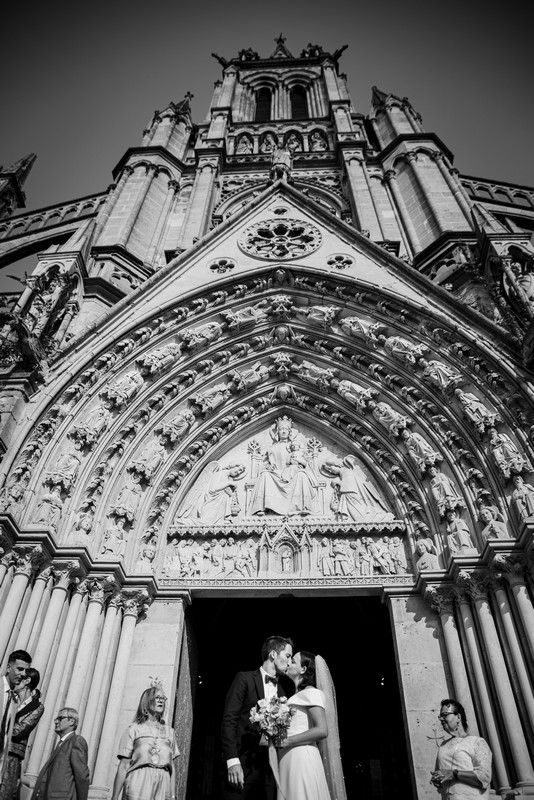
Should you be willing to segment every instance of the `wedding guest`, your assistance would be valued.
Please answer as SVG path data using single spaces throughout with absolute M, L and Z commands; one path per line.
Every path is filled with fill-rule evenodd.
M 42 767 L 36 780 L 31 800 L 87 800 L 90 782 L 88 764 L 88 749 L 86 740 L 81 735 L 75 734 L 79 721 L 79 715 L 77 709 L 70 707 L 62 707 L 54 721 L 54 729 L 59 739 L 49 758 Z
M 2 783 L 5 764 L 8 756 L 11 740 L 16 708 L 18 701 L 18 696 L 15 690 L 25 676 L 27 668 L 31 665 L 31 657 L 25 650 L 16 650 L 9 655 L 6 671 L 1 682 L 0 701 L 0 783 Z
M 167 698 L 160 683 L 156 683 L 142 693 L 134 720 L 121 737 L 118 753 L 119 763 L 113 786 L 112 800 L 148 800 L 174 800 L 175 792 L 171 782 L 173 771 L 173 760 L 180 754 L 176 742 L 173 728 L 165 723 L 164 717 Z
M 18 697 L 10 747 L 5 763 L 0 789 L 0 800 L 15 800 L 19 795 L 21 772 L 29 735 L 36 726 L 44 711 L 44 706 L 40 699 L 41 694 L 38 688 L 40 677 L 38 670 L 28 666 L 25 676 L 15 690 Z
M 491 775 L 492 754 L 488 745 L 484 739 L 468 733 L 468 725 L 464 708 L 457 700 L 449 698 L 441 701 L 440 713 L 438 717 L 445 733 L 446 737 L 439 747 L 436 762 L 436 770 L 431 773 L 431 783 L 440 791 L 442 799 L 467 800 L 474 798 L 489 798 Z

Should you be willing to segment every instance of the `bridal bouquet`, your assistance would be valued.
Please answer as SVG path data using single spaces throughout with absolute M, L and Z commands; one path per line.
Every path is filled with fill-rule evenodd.
M 258 726 L 269 742 L 276 747 L 281 745 L 286 738 L 291 719 L 296 709 L 288 704 L 286 697 L 282 697 L 274 696 L 270 700 L 262 699 L 250 710 L 250 721 Z

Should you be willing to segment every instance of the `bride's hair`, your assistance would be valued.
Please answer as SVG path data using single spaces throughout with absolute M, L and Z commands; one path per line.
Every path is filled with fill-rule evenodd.
M 298 685 L 298 689 L 300 690 L 308 686 L 316 687 L 316 683 L 315 654 L 307 651 L 300 651 L 301 667 L 305 667 L 305 671 L 301 677 L 301 681 Z

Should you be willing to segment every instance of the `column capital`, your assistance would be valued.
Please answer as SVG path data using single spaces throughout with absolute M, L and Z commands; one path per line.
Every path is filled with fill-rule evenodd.
M 442 587 L 438 588 L 434 586 L 427 586 L 424 596 L 426 601 L 433 610 L 437 611 L 440 615 L 445 614 L 451 614 L 454 612 L 454 608 L 456 596 L 453 587 Z
M 45 556 L 41 545 L 26 547 L 17 547 L 14 552 L 15 575 L 22 574 L 30 578 L 32 574 L 38 570 L 40 566 L 45 560 Z
M 16 563 L 16 554 L 14 550 L 10 550 L 4 551 L 3 548 L 0 548 L 0 563 L 8 570 L 12 565 Z
M 126 589 L 121 591 L 121 604 L 124 616 L 132 616 L 139 618 L 144 615 L 150 604 L 151 599 L 146 589 L 142 588 L 140 589 Z
M 528 568 L 527 562 L 525 556 L 511 555 L 496 554 L 493 560 L 492 571 L 496 578 L 501 579 L 505 579 L 512 586 L 525 583 L 525 573 Z
M 116 587 L 115 581 L 111 575 L 87 578 L 87 580 L 89 595 L 89 603 L 95 602 L 103 605 L 106 599 L 113 591 Z
M 418 154 L 414 151 L 410 151 L 405 154 L 404 155 L 404 160 L 405 160 L 409 163 L 416 162 L 418 159 Z
M 486 573 L 478 572 L 478 573 L 461 570 L 458 576 L 458 583 L 460 588 L 465 590 L 470 598 L 474 601 L 483 601 L 488 599 L 488 591 L 491 586 L 491 577 Z
M 70 584 L 74 582 L 77 573 L 81 572 L 81 564 L 76 558 L 67 562 L 53 564 L 54 579 L 55 581 L 54 588 L 61 588 L 67 590 Z
M 384 172 L 383 179 L 388 183 L 396 179 L 397 171 L 394 169 L 389 169 Z
M 444 160 L 444 155 L 441 151 L 435 150 L 431 150 L 429 153 L 430 158 L 434 161 L 437 162 L 443 162 Z

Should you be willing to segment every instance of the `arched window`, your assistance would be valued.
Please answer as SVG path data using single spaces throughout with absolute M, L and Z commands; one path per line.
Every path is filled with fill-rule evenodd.
M 308 119 L 308 113 L 305 88 L 301 86 L 295 86 L 290 91 L 291 115 L 292 119 L 297 120 Z
M 271 120 L 271 91 L 266 87 L 261 87 L 256 93 L 256 103 L 255 122 L 266 122 Z

